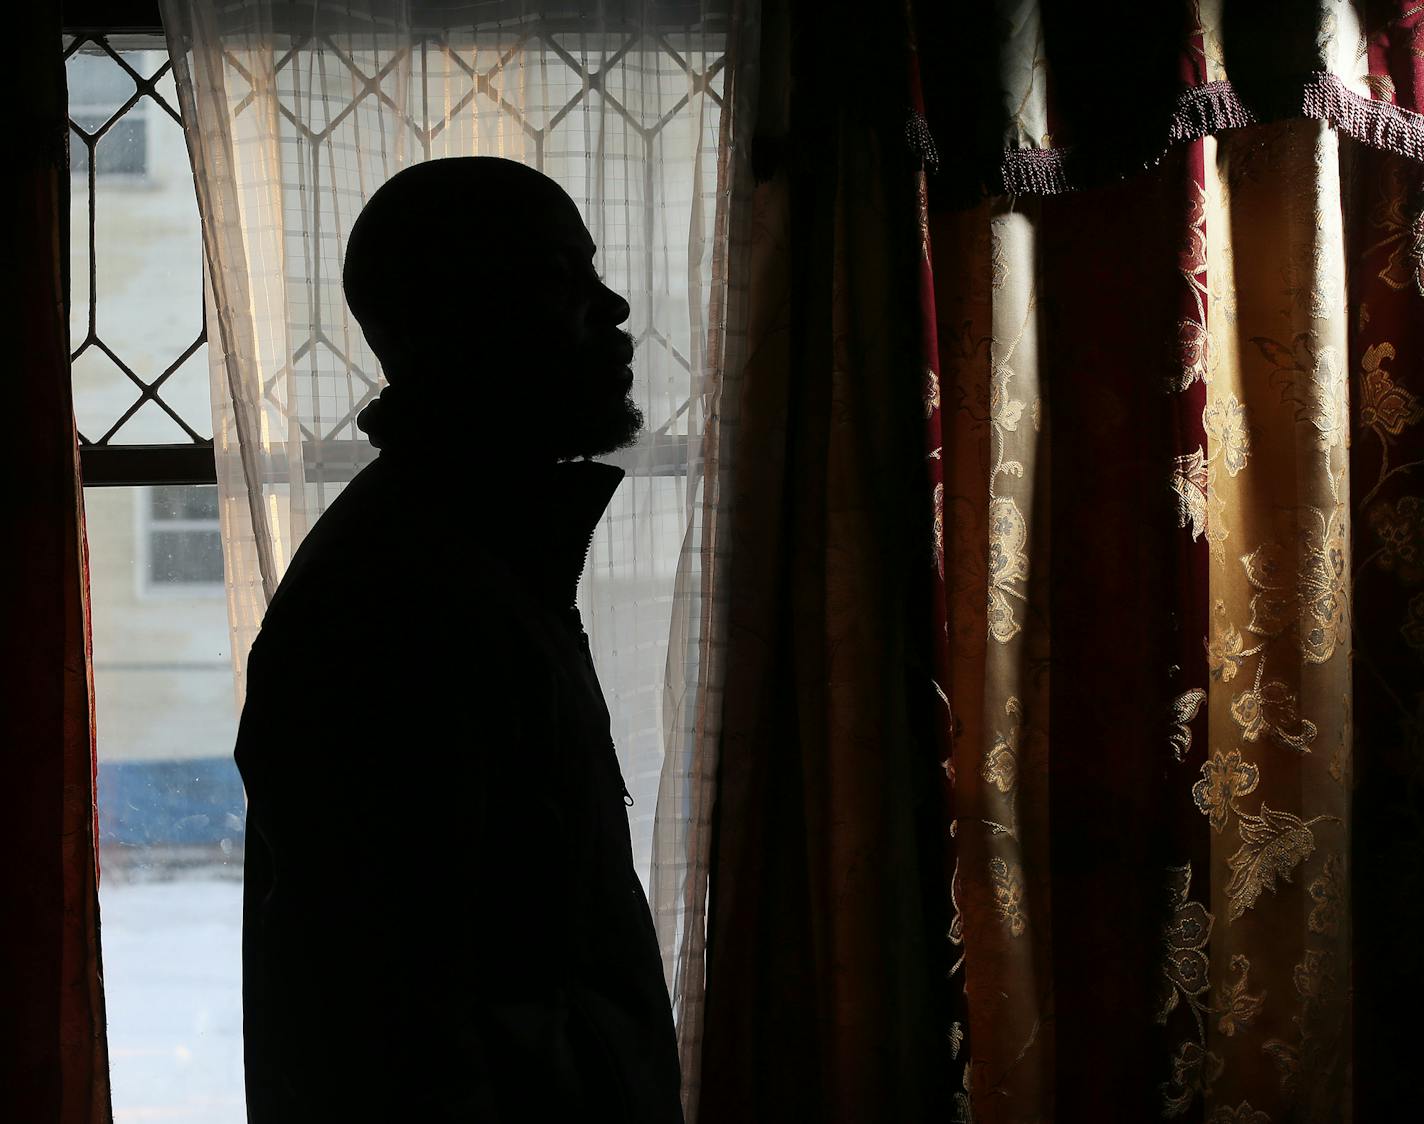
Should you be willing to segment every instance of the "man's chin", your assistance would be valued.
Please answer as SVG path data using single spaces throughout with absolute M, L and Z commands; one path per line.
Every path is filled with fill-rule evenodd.
M 626 397 L 611 410 L 592 411 L 582 416 L 571 416 L 568 440 L 560 443 L 569 451 L 561 453 L 562 458 L 594 458 L 607 455 L 636 445 L 644 433 L 644 415 L 630 397 Z

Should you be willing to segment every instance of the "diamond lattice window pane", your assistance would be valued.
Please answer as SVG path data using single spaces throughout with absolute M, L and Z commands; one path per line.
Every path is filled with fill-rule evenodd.
M 70 350 L 77 349 L 87 336 L 90 313 L 89 268 L 89 183 L 87 175 L 72 178 L 70 193 Z M 71 128 L 69 135 L 71 162 L 82 157 L 86 168 L 88 158 L 84 139 Z
M 640 128 L 651 131 L 673 115 L 671 111 L 685 98 L 691 94 L 694 78 L 684 63 L 648 39 L 644 39 L 617 59 L 602 76 L 602 88 Z
M 151 400 L 144 403 L 116 432 L 110 439 L 110 443 L 115 445 L 138 444 L 185 444 L 191 441 L 190 437 L 159 404 Z
M 100 441 L 133 403 L 139 389 L 121 366 L 146 383 L 153 383 L 176 366 L 157 392 L 197 434 L 210 431 L 211 403 L 206 365 L 188 358 L 203 337 L 201 232 L 185 140 L 179 122 L 146 90 L 119 117 L 112 116 L 139 87 L 114 58 L 81 50 L 68 61 L 81 80 L 70 85 L 70 117 L 79 128 L 104 128 L 92 146 L 94 193 L 94 292 L 90 291 L 89 167 L 90 147 L 74 132 L 71 164 L 76 172 L 71 199 L 71 344 L 77 348 L 87 339 L 92 318 L 95 336 L 117 359 L 117 364 L 92 345 L 75 365 L 75 395 L 81 430 L 89 441 Z M 111 443 L 191 442 L 192 436 L 157 404 L 147 403 L 109 439 Z M 164 51 L 125 51 L 121 58 L 139 75 L 149 77 L 165 68 Z M 171 76 L 165 72 L 159 80 L 172 95 Z
M 124 175 L 142 176 L 146 169 L 146 144 L 147 122 L 142 115 L 131 110 L 111 124 L 95 144 L 95 154 L 97 158 L 97 175 L 102 176 Z M 70 168 L 72 176 L 84 178 L 86 190 L 90 148 L 76 135 L 70 153 Z M 75 126 L 92 133 L 102 126 L 105 119 L 99 114 L 88 114 L 80 112 L 70 115 Z
M 175 114 L 179 112 L 179 104 L 173 72 L 170 66 L 154 83 L 154 93 Z M 159 52 L 145 52 L 151 58 Z M 159 112 L 166 112 L 160 105 Z
M 159 394 L 204 440 L 211 435 L 212 423 L 211 399 L 212 395 L 207 343 L 201 343 L 193 353 L 184 360 L 162 385 Z
M 68 99 L 71 118 L 87 129 L 81 117 L 91 120 L 95 128 L 104 123 L 135 93 L 136 86 L 132 78 L 116 60 L 92 45 L 86 45 L 71 55 L 66 64 L 66 78 L 68 86 Z
M 137 397 L 138 389 L 99 347 L 90 346 L 71 362 L 71 379 L 77 428 L 88 442 L 98 442 Z
M 538 38 L 529 38 L 490 77 L 490 90 L 506 110 L 518 105 L 520 117 L 534 130 L 547 129 L 554 115 L 565 109 L 571 100 L 581 97 L 584 89 L 584 78 Z

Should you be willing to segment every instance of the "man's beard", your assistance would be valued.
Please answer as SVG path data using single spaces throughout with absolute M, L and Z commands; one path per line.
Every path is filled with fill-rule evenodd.
M 628 393 L 619 398 L 607 397 L 596 401 L 570 402 L 560 419 L 562 425 L 554 435 L 557 459 L 591 458 L 605 455 L 635 445 L 643 432 L 644 415 Z

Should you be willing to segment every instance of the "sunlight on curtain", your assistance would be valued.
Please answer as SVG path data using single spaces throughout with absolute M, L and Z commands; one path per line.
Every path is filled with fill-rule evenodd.
M 941 364 L 928 414 L 942 412 L 944 559 L 951 661 L 947 691 L 954 713 L 954 940 L 969 1018 L 956 1034 L 974 1051 L 965 1086 L 978 1120 L 1019 1118 L 995 1099 L 1040 1107 L 1081 1095 L 1062 1059 L 1073 1047 L 1042 1032 L 1066 1006 L 1107 1025 L 1106 1007 L 1139 990 L 1122 982 L 1135 956 L 1170 1064 L 1159 1094 L 1164 1115 L 1244 1101 L 1274 1114 L 1294 1105 L 1339 1106 L 1348 1093 L 1352 727 L 1352 506 L 1368 505 L 1388 478 L 1388 462 L 1353 480 L 1350 400 L 1364 403 L 1358 440 L 1388 444 L 1424 412 L 1392 379 L 1401 323 L 1391 300 L 1417 285 L 1403 265 L 1403 217 L 1415 174 L 1401 158 L 1370 152 L 1317 121 L 1288 121 L 1203 139 L 1170 154 L 1150 181 L 1045 200 L 994 201 L 935 221 L 935 254 L 954 268 L 937 289 Z M 1177 344 L 1168 380 L 1148 380 L 1132 359 L 1169 332 Z M 1153 890 L 1172 909 L 1160 937 L 1139 903 Z M 1175 556 L 1147 564 L 1154 535 L 1175 526 Z M 1139 841 L 1140 855 L 1093 850 L 1118 831 Z M 1143 730 L 1142 699 L 1155 699 L 1163 724 Z M 1144 653 L 1174 652 L 1165 672 L 1144 670 Z M 1111 970 L 1116 999 L 1092 999 Z M 1093 339 L 1074 329 L 1093 316 Z
M 1384 1105 L 1414 1105 L 1409 1049 L 1382 1011 L 1417 985 L 1418 808 L 1424 626 L 1424 454 L 1424 119 L 1419 6 L 1310 2 L 1281 15 L 1213 0 L 1144 14 L 1129 25 L 1063 16 L 1055 4 L 1018 0 L 965 36 L 970 4 L 916 5 L 927 121 L 942 152 L 959 145 L 921 194 L 925 257 L 927 458 L 945 611 L 937 665 L 944 704 L 954 1006 L 947 1054 L 958 1122 L 1044 1119 L 1348 1120 L 1398 1117 Z M 980 148 L 962 142 L 970 119 L 993 139 Z M 1073 66 L 1088 48 L 1113 68 Z
M 384 386 L 378 365 L 344 303 L 340 281 L 344 239 L 363 204 L 386 179 L 408 164 L 442 156 L 497 155 L 526 162 L 558 180 L 578 203 L 599 249 L 598 264 L 609 286 L 628 297 L 637 349 L 634 395 L 647 419 L 647 434 L 635 448 L 613 457 L 629 471 L 595 537 L 580 597 L 629 789 L 635 861 L 650 894 L 679 1019 L 699 1004 L 704 861 L 715 723 L 719 472 L 728 471 L 717 410 L 738 355 L 737 221 L 727 207 L 746 187 L 742 138 L 723 114 L 730 88 L 729 33 L 755 27 L 754 6 L 717 2 L 600 4 L 592 15 L 576 4 L 488 2 L 446 5 L 354 3 L 337 8 L 256 0 L 166 0 L 165 17 L 204 221 L 215 443 L 237 696 L 241 702 L 247 652 L 294 549 L 350 477 L 376 455 L 355 426 L 356 415 Z M 352 691 L 376 677 L 359 653 L 352 656 Z M 457 418 L 435 441 L 461 441 Z M 529 417 L 528 441 L 539 441 L 539 418 Z M 750 40 L 741 48 L 744 67 L 755 56 Z

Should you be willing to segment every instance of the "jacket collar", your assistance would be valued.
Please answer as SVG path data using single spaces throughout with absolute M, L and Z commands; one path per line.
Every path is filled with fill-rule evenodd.
M 469 541 L 504 562 L 516 579 L 557 610 L 573 607 L 592 537 L 625 473 L 620 466 L 582 460 L 561 462 L 508 474 L 488 470 L 474 472 L 477 498 L 469 513 Z M 433 468 L 419 459 L 384 449 L 378 458 L 400 472 Z
M 575 606 L 578 585 L 585 568 L 593 536 L 626 472 L 621 467 L 593 461 L 558 462 L 535 494 L 524 493 L 526 502 L 512 523 L 524 530 L 527 547 L 521 549 L 519 537 L 512 535 L 493 545 L 495 552 L 515 564 L 532 563 L 530 574 L 537 592 L 551 600 L 555 608 L 564 609 Z

